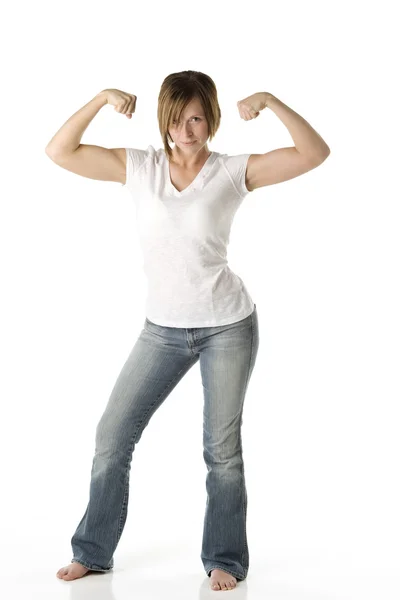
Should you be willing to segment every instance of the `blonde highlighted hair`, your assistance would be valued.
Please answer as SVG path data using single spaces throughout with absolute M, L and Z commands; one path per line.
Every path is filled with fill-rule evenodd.
M 217 96 L 217 92 L 215 84 L 211 77 L 203 73 L 196 71 L 189 70 L 171 74 L 166 77 L 162 83 L 158 99 L 158 111 L 157 113 L 160 131 L 164 148 L 169 161 L 172 157 L 172 149 L 169 145 L 169 142 L 173 142 L 168 130 L 174 121 L 179 121 L 182 113 L 185 108 L 193 99 L 198 98 L 203 108 L 206 120 L 208 124 L 208 132 L 210 141 L 213 139 L 220 125 L 221 116 L 221 112 Z

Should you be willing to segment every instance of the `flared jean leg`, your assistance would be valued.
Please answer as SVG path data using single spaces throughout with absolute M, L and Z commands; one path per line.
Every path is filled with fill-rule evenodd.
M 201 557 L 206 572 L 209 577 L 213 569 L 220 569 L 231 574 L 239 581 L 247 577 L 249 566 L 249 550 L 247 542 L 246 522 L 247 516 L 247 493 L 245 479 L 241 431 L 244 401 L 249 381 L 254 367 L 259 345 L 258 320 L 255 306 L 254 312 L 244 320 L 219 328 L 212 328 L 213 333 L 199 345 L 201 377 L 203 382 L 204 398 L 203 428 L 204 458 L 207 468 L 206 484 L 207 498 L 205 513 Z
M 78 562 L 90 570 L 106 572 L 113 568 L 114 564 L 113 556 L 123 531 L 127 517 L 128 508 L 130 472 L 133 451 L 151 417 L 185 374 L 200 358 L 187 347 L 185 338 L 180 330 L 170 331 L 174 334 L 167 345 L 157 331 L 157 327 L 146 319 L 144 328 L 129 355 L 117 379 L 104 412 L 96 428 L 95 451 L 92 466 L 88 506 L 71 539 L 71 544 L 73 553 L 72 562 Z

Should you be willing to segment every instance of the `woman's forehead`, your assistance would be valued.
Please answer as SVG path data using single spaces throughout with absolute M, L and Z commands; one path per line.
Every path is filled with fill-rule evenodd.
M 198 100 L 192 100 L 187 106 L 182 109 L 181 114 L 187 118 L 190 118 L 194 116 L 204 116 L 203 108 L 201 102 Z

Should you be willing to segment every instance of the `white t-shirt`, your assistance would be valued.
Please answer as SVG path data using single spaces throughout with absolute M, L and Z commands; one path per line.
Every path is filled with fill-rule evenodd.
M 146 316 L 153 323 L 167 327 L 194 328 L 218 326 L 236 322 L 253 313 L 254 303 L 240 277 L 229 269 L 227 258 L 230 231 L 234 216 L 246 194 L 250 193 L 245 186 L 245 174 L 249 154 L 231 156 L 213 151 L 192 183 L 180 193 L 171 182 L 168 159 L 163 148 L 156 150 L 151 144 L 146 150 L 126 148 L 126 187 L 134 200 L 137 218 L 137 225 L 144 261 L 143 266 L 148 282 L 146 305 Z

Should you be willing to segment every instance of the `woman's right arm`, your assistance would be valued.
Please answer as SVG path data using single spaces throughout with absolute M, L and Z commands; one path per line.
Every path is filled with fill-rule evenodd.
M 98 180 L 113 181 L 125 184 L 126 180 L 126 148 L 114 148 L 110 149 L 93 145 L 81 144 L 80 141 L 89 124 L 103 106 L 110 103 L 115 105 L 115 109 L 130 118 L 135 109 L 136 97 L 117 90 L 103 90 L 71 117 L 66 122 L 52 138 L 46 148 L 46 153 L 53 162 L 65 169 L 85 177 Z

